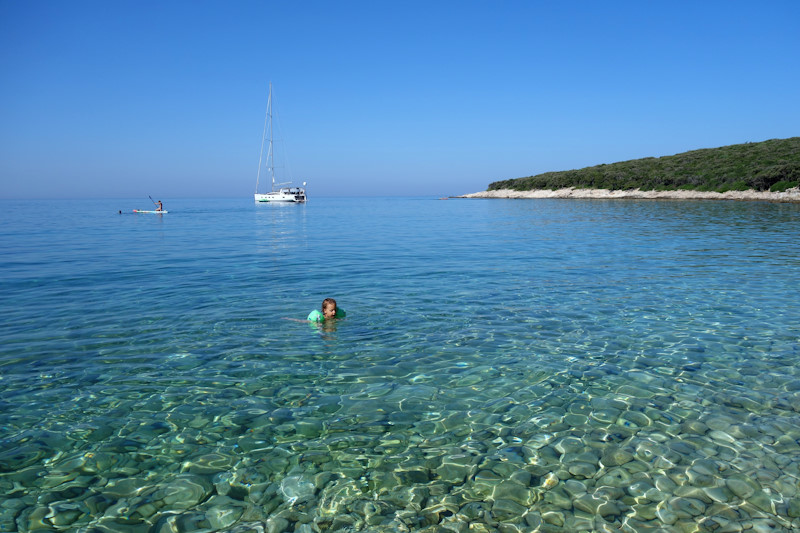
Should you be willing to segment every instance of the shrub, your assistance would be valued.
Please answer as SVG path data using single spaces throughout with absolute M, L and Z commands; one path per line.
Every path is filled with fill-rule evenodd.
M 791 188 L 797 187 L 800 182 L 796 181 L 787 181 L 783 180 L 785 181 L 780 181 L 771 186 L 769 190 L 772 192 L 783 192 Z
M 770 166 L 759 172 L 753 180 L 753 187 L 757 190 L 770 190 L 773 185 L 783 181 L 796 181 L 800 180 L 800 163 L 790 163 L 788 164 L 776 165 Z

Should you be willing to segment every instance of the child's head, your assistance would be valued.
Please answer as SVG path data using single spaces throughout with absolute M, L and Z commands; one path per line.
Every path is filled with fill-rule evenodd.
M 334 318 L 336 314 L 337 306 L 336 301 L 332 298 L 326 298 L 322 303 L 322 313 L 325 319 L 330 319 Z

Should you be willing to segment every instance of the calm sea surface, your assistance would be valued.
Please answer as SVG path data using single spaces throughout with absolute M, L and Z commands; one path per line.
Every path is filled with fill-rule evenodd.
M 131 214 L 132 208 L 150 209 L 149 200 L 0 201 L 0 531 L 152 532 L 487 531 L 799 531 L 800 522 L 800 205 L 738 202 L 557 200 L 438 200 L 423 198 L 312 199 L 307 205 L 255 205 L 249 200 L 165 200 L 169 215 Z M 348 317 L 320 328 L 301 321 L 328 296 L 336 298 Z

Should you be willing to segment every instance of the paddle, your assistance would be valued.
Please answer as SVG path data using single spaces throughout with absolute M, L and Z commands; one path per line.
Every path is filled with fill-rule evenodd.
M 156 211 L 161 211 L 161 209 L 158 204 L 158 203 L 155 202 L 149 194 L 148 196 L 151 200 L 156 208 Z

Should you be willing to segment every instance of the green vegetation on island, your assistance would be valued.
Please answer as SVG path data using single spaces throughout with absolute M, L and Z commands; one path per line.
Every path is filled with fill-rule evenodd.
M 621 190 L 639 189 L 644 191 L 689 190 L 720 192 L 746 190 L 781 192 L 788 188 L 797 187 L 800 182 L 800 137 L 787 138 L 690 151 L 670 156 L 645 158 L 566 171 L 550 172 L 528 177 L 493 182 L 488 186 L 489 191 L 507 189 L 522 191 L 542 189 L 554 190 L 571 187 L 578 188 Z

